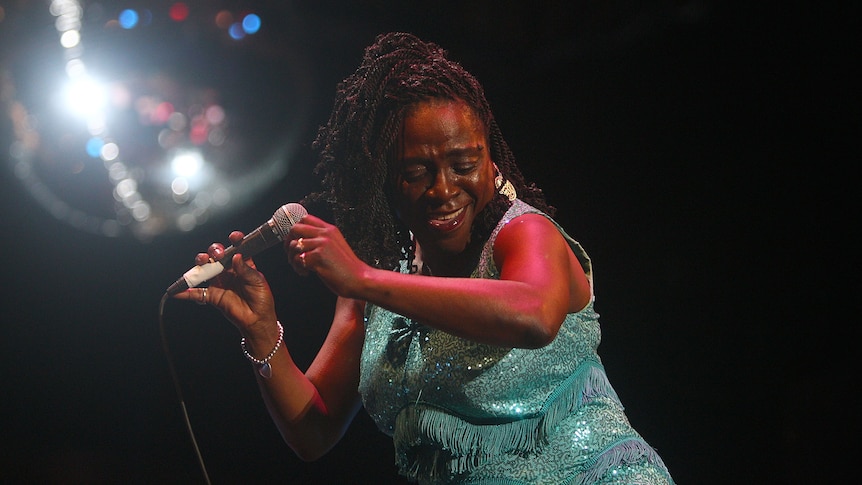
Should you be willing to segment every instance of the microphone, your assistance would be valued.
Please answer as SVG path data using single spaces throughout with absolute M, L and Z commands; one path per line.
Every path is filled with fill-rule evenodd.
M 247 259 L 281 242 L 296 222 L 307 214 L 307 210 L 301 205 L 297 203 L 288 203 L 279 208 L 268 221 L 247 235 L 237 244 L 225 249 L 223 256 L 219 261 L 211 261 L 202 265 L 197 265 L 189 270 L 166 290 L 167 295 L 175 295 L 190 288 L 196 287 L 218 275 L 230 267 L 233 254 L 240 253 Z

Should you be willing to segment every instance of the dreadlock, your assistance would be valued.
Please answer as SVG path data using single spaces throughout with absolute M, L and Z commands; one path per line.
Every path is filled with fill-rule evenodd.
M 411 108 L 420 102 L 436 98 L 463 101 L 475 111 L 487 128 L 492 157 L 504 178 L 510 181 L 522 200 L 553 216 L 554 209 L 546 203 L 542 191 L 532 184 L 527 185 L 493 116 L 481 84 L 459 64 L 447 58 L 447 52 L 434 43 L 424 42 L 408 33 L 389 33 L 378 36 L 373 44 L 366 49 L 361 64 L 355 72 L 338 84 L 333 111 L 326 125 L 321 126 L 312 147 L 320 159 L 314 173 L 321 176 L 322 190 L 305 197 L 304 203 L 326 203 L 338 227 L 358 256 L 367 263 L 377 267 L 396 269 L 400 260 L 411 256 L 412 250 L 408 229 L 396 216 L 392 205 L 394 175 L 396 170 L 394 146 L 403 120 Z M 508 198 L 498 194 L 484 209 L 474 225 L 473 240 L 485 241 L 510 205 Z

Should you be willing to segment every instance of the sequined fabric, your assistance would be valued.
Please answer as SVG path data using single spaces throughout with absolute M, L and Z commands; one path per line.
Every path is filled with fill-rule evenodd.
M 383 432 L 393 437 L 399 472 L 421 483 L 500 484 L 673 483 L 659 456 L 631 427 L 615 392 L 608 381 L 597 352 L 600 339 L 598 316 L 591 301 L 583 310 L 568 315 L 554 341 L 541 349 L 514 349 L 476 343 L 433 329 L 369 303 L 366 309 L 366 335 L 361 362 L 360 390 L 365 408 Z M 494 239 L 504 224 L 525 213 L 542 213 L 517 199 L 488 240 L 472 278 L 499 279 L 492 255 Z M 591 261 L 579 244 L 557 226 L 578 257 L 592 286 Z

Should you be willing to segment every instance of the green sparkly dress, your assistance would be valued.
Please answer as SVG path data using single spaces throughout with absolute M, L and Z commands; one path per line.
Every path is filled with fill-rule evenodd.
M 361 361 L 360 390 L 365 408 L 383 432 L 393 437 L 399 473 L 423 484 L 574 484 L 609 483 L 672 484 L 672 479 L 657 452 L 630 426 L 618 397 L 608 381 L 597 352 L 600 339 L 598 316 L 591 301 L 582 311 L 568 314 L 553 342 L 539 349 L 507 348 L 473 342 L 431 328 L 369 303 L 366 309 L 366 335 Z M 492 258 L 493 244 L 500 229 L 511 220 L 525 213 L 543 213 L 517 199 L 493 232 L 471 277 L 497 280 L 500 276 Z M 557 224 L 584 268 L 592 287 L 591 262 L 582 247 Z M 405 261 L 401 272 L 408 272 Z

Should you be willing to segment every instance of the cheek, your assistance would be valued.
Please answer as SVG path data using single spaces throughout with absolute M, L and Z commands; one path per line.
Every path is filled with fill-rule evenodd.
M 483 203 L 489 202 L 494 196 L 496 192 L 496 189 L 494 185 L 494 171 L 486 171 L 483 176 L 479 176 L 475 183 L 478 188 L 477 190 Z
M 422 192 L 418 189 L 418 184 L 409 184 L 403 181 L 399 183 L 397 195 L 398 203 L 403 206 L 414 202 L 418 199 Z
M 396 211 L 398 215 L 402 220 L 412 212 L 412 209 L 421 194 L 421 191 L 411 184 L 400 182 L 397 186 L 397 190 L 395 194 L 395 201 Z

